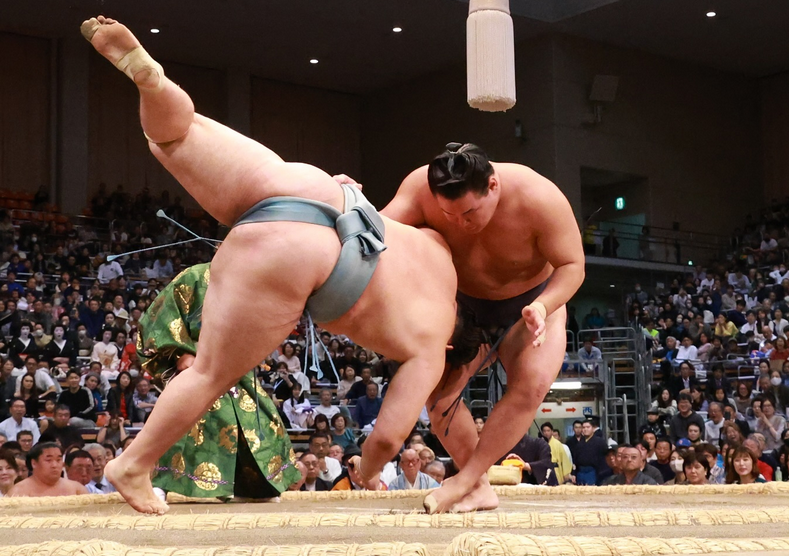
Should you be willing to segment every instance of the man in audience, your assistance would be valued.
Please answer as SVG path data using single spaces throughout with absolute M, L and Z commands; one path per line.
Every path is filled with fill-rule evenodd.
M 391 481 L 388 485 L 388 490 L 421 490 L 433 488 L 437 488 L 440 484 L 427 474 L 421 472 L 421 461 L 416 451 L 412 449 L 406 449 L 401 453 L 400 464 L 401 472 L 395 480 Z
M 591 338 L 588 338 L 584 340 L 582 348 L 578 350 L 578 358 L 584 363 L 581 363 L 581 370 L 586 373 L 594 373 L 597 371 L 599 364 L 602 360 L 602 354 L 600 349 L 593 345 Z
M 377 418 L 382 406 L 382 400 L 378 396 L 378 384 L 371 382 L 366 385 L 366 396 L 358 399 L 355 409 L 355 419 L 359 428 L 363 429 L 369 425 Z M 354 384 L 361 384 L 360 381 Z
M 697 424 L 702 434 L 702 441 L 704 438 L 705 424 L 703 418 L 692 409 L 692 399 L 691 394 L 682 392 L 678 398 L 678 408 L 679 412 L 670 420 L 670 437 L 672 442 L 675 443 L 681 438 L 687 438 L 687 429 L 690 424 Z
M 663 478 L 663 484 L 667 483 L 675 478 L 675 474 L 670 465 L 670 458 L 673 448 L 672 442 L 667 437 L 657 438 L 655 450 L 656 459 L 648 464 L 656 468 L 661 474 Z
M 342 445 L 334 443 L 336 444 L 331 444 L 327 457 L 337 460 L 338 462 L 342 462 L 345 451 Z
M 18 434 L 23 431 L 27 431 L 32 433 L 34 438 L 34 443 L 39 441 L 39 428 L 36 422 L 32 419 L 24 417 L 26 410 L 26 406 L 24 400 L 16 398 L 11 401 L 10 408 L 10 412 L 11 416 L 7 419 L 0 423 L 0 434 L 3 434 L 9 442 L 17 440 Z
M 318 414 L 325 415 L 330 422 L 335 415 L 340 413 L 340 409 L 337 405 L 332 405 L 332 394 L 330 390 L 325 388 L 320 391 L 320 404 L 312 409 Z
M 30 431 L 24 430 L 17 433 L 17 441 L 20 446 L 21 453 L 26 456 L 30 451 L 35 442 L 34 432 Z
M 88 494 L 86 487 L 78 482 L 62 477 L 63 465 L 62 449 L 56 443 L 42 442 L 33 447 L 27 458 L 32 471 L 30 476 L 13 486 L 5 496 L 12 497 L 18 496 L 23 497 L 61 496 Z
M 137 414 L 136 416 L 137 422 L 145 422 L 150 415 L 152 410 L 156 403 L 157 397 L 155 393 L 151 391 L 150 383 L 146 378 L 141 378 L 138 383 L 135 391 L 133 395 L 133 399 L 134 403 L 137 408 Z
M 78 430 L 74 427 L 69 425 L 71 415 L 69 407 L 65 405 L 58 405 L 55 409 L 52 423 L 47 427 L 45 431 L 41 436 L 41 442 L 53 442 L 57 443 L 64 449 L 74 445 L 82 446 L 84 442 Z
M 688 334 L 688 336 L 683 337 L 681 345 L 678 349 L 676 357 L 676 362 L 689 361 L 694 361 L 698 360 L 697 348 L 693 344 L 692 338 Z
M 694 450 L 698 456 L 702 456 L 706 458 L 710 467 L 709 484 L 725 484 L 726 474 L 724 466 L 718 464 L 718 449 L 712 443 L 703 443 L 696 446 Z
M 366 394 L 368 385 L 372 383 L 372 370 L 370 366 L 366 365 L 361 368 L 360 374 L 362 380 L 354 383 L 350 388 L 345 399 L 349 401 L 354 401 L 362 397 Z
M 328 457 L 330 446 L 330 438 L 328 434 L 323 432 L 316 432 L 309 438 L 309 451 L 317 458 L 318 464 L 318 477 L 327 482 L 330 486 L 342 472 L 342 465 L 335 459 Z
M 308 451 L 301 456 L 300 461 L 306 468 L 306 473 L 304 482 L 300 489 L 302 491 L 328 491 L 332 490 L 332 483 L 320 478 L 320 462 L 318 457 L 314 454 Z
M 753 433 L 743 442 L 743 446 L 747 448 L 757 456 L 759 471 L 764 477 L 766 481 L 773 481 L 774 473 L 778 466 L 777 460 L 764 453 L 764 439 L 762 435 L 758 433 Z
M 656 485 L 658 484 L 654 479 L 642 472 L 644 462 L 641 454 L 636 447 L 629 445 L 619 446 L 619 459 L 621 470 L 621 474 L 616 474 L 606 479 L 603 485 Z
M 91 392 L 85 387 L 80 385 L 81 374 L 76 370 L 72 369 L 67 374 L 67 382 L 68 388 L 61 393 L 57 401 L 58 404 L 68 406 L 72 416 L 69 424 L 78 428 L 92 428 L 96 426 L 96 416 L 95 401 Z
M 707 412 L 709 420 L 705 423 L 704 436 L 705 440 L 710 443 L 717 444 L 720 439 L 721 430 L 724 424 L 724 419 L 723 406 L 718 402 L 711 402 L 708 407 L 708 412 Z
M 577 444 L 572 456 L 576 466 L 575 483 L 579 485 L 596 485 L 598 474 L 602 472 L 606 466 L 605 459 L 605 455 L 608 449 L 607 442 L 600 436 L 595 435 L 595 431 L 590 421 L 585 421 L 582 426 L 583 439 Z
M 671 390 L 674 398 L 678 399 L 680 393 L 685 391 L 689 392 L 691 387 L 699 385 L 698 379 L 693 374 L 693 368 L 689 365 L 681 365 L 679 371 L 679 375 L 672 376 L 669 380 Z
M 438 460 L 434 460 L 433 462 L 429 463 L 425 469 L 425 473 L 434 479 L 438 484 L 442 483 L 445 477 L 446 473 L 446 467 L 442 461 Z
M 105 494 L 116 492 L 115 487 L 104 478 L 104 468 L 107 462 L 107 450 L 101 444 L 95 443 L 85 445 L 84 450 L 90 454 L 94 462 L 94 467 L 92 473 L 91 480 L 87 487 L 91 492 Z
M 640 470 L 646 475 L 654 480 L 656 484 L 662 484 L 664 481 L 661 473 L 653 466 L 649 465 L 647 460 L 650 446 L 648 441 L 643 440 L 635 445 L 641 456 L 641 466 Z M 621 450 L 618 450 L 618 455 L 621 456 Z
M 91 482 L 95 465 L 91 454 L 83 450 L 76 450 L 67 454 L 65 460 L 66 474 L 67 478 L 82 485 L 92 494 L 100 493 L 98 490 L 89 486 Z

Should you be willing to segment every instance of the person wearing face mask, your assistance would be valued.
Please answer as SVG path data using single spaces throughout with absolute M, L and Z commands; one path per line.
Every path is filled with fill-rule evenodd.
M 676 450 L 671 453 L 669 460 L 670 469 L 675 475 L 673 480 L 667 482 L 668 485 L 679 485 L 687 483 L 683 468 L 684 460 L 682 453 Z
M 40 350 L 31 335 L 31 326 L 30 322 L 25 320 L 20 322 L 20 331 L 19 336 L 13 339 L 9 347 L 9 357 L 14 363 L 15 368 L 20 369 L 24 367 L 25 360 L 28 356 L 37 357 L 40 355 Z
M 775 404 L 776 412 L 782 415 L 789 415 L 789 391 L 789 387 L 785 386 L 782 372 L 776 369 L 770 372 L 770 389 L 773 394 L 772 398 Z
M 39 324 L 35 324 L 34 329 L 32 335 L 40 354 L 44 355 L 46 345 L 52 340 L 52 336 L 46 334 L 43 325 Z
M 77 327 L 77 339 L 76 344 L 78 352 L 78 356 L 83 357 L 90 357 L 96 342 L 90 337 L 84 324 L 80 323 Z

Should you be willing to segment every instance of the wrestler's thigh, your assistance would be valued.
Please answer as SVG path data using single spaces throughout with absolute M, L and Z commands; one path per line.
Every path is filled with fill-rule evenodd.
M 214 257 L 210 271 L 210 279 L 203 308 L 199 348 L 193 369 L 209 373 L 229 387 L 272 352 L 291 332 L 302 314 L 306 300 L 315 287 L 316 272 L 314 267 L 323 265 L 321 261 L 308 259 L 297 265 L 292 262 L 293 253 L 298 250 L 299 239 L 271 233 L 272 228 L 297 225 L 290 223 L 247 224 L 232 231 Z M 262 241 L 257 241 L 255 228 L 262 228 Z M 271 235 L 282 236 L 275 240 Z
M 545 341 L 538 348 L 533 346 L 533 336 L 528 330 L 522 320 L 515 324 L 500 346 L 499 356 L 507 374 L 508 391 L 516 391 L 533 398 L 532 402 L 537 404 L 541 403 L 557 376 L 564 358 L 566 346 L 566 334 L 565 330 L 566 314 L 565 306 L 563 306 L 551 314 L 546 321 Z

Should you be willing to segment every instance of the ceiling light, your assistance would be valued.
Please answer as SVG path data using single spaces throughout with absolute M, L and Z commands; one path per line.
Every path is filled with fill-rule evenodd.
M 610 288 L 615 288 L 615 284 L 610 284 Z
M 310 59 L 310 64 L 312 64 L 314 65 L 319 63 L 319 60 L 314 58 L 312 59 Z
M 152 34 L 156 34 L 160 33 L 160 29 L 156 28 L 151 28 L 150 31 Z
M 713 11 L 710 11 L 706 13 L 706 15 L 708 18 L 712 18 L 716 17 L 717 13 Z
M 396 26 L 391 30 L 395 33 L 400 33 L 404 30 L 401 28 L 402 27 Z

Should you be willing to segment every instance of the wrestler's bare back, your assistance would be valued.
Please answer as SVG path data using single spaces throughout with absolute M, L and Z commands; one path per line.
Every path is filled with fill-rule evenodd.
M 478 233 L 469 233 L 447 218 L 429 189 L 427 178 L 427 165 L 416 170 L 404 180 L 395 198 L 381 213 L 394 219 L 414 226 L 426 225 L 440 233 L 449 245 L 458 277 L 458 289 L 467 295 L 488 299 L 505 299 L 517 296 L 544 282 L 554 271 L 540 243 L 540 237 L 559 223 L 564 226 L 577 227 L 568 201 L 555 185 L 526 166 L 506 163 L 492 163 L 501 184 L 501 197 L 494 216 L 486 227 Z M 552 260 L 556 260 L 556 249 L 551 249 Z

